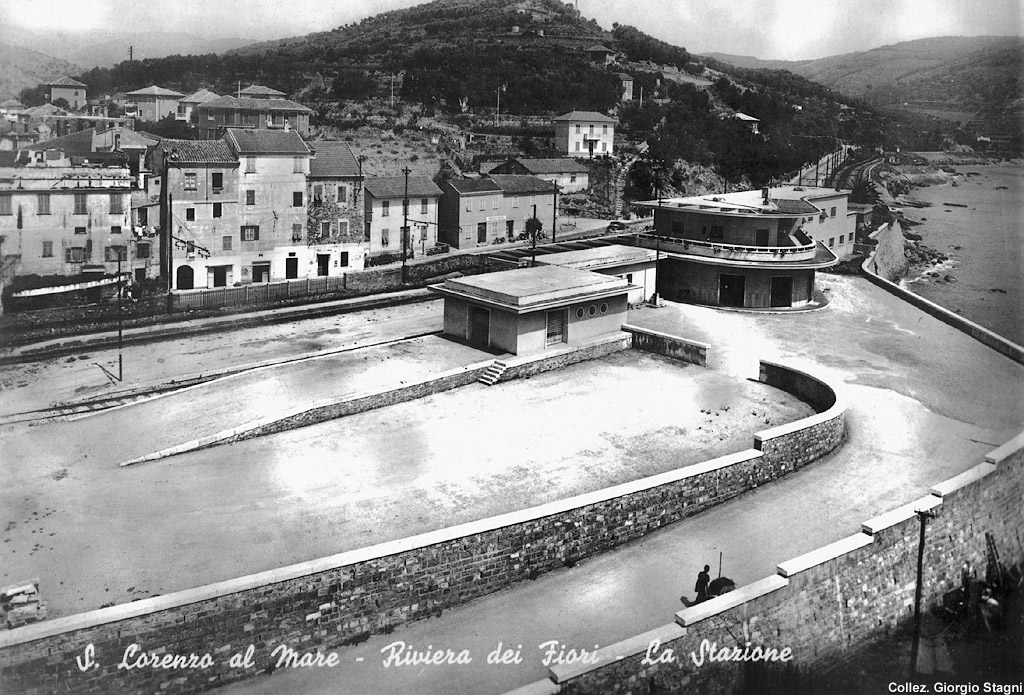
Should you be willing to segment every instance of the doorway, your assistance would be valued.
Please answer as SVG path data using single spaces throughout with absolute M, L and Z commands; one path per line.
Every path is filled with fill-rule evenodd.
M 317 254 L 317 275 L 323 277 L 328 275 L 330 256 L 329 254 Z
M 720 274 L 719 279 L 719 305 L 730 307 L 744 307 L 745 285 L 745 277 L 741 275 Z
M 252 263 L 252 283 L 265 283 L 270 281 L 270 262 L 266 263 Z
M 288 257 L 285 259 L 286 263 L 286 279 L 296 279 L 298 276 L 298 257 Z
M 189 266 L 181 266 L 177 269 L 176 278 L 176 287 L 180 290 L 190 290 L 194 288 L 194 270 Z
M 565 309 L 561 310 L 547 311 L 546 347 L 548 347 L 565 342 Z
M 770 298 L 770 307 L 792 307 L 793 280 L 792 276 L 771 277 Z
M 212 274 L 212 287 L 225 287 L 228 285 L 230 266 L 215 266 L 211 268 Z
M 473 306 L 469 306 L 469 332 L 468 339 L 470 343 L 484 347 L 489 347 L 489 310 Z

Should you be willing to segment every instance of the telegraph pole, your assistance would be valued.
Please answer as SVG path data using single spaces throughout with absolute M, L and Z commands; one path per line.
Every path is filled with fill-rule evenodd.
M 920 521 L 920 528 L 915 596 L 914 611 L 914 630 L 912 648 L 909 669 L 909 678 L 912 679 L 916 676 L 920 642 L 921 624 L 921 617 L 920 606 L 923 589 L 923 563 L 926 525 L 927 519 L 936 517 L 934 512 L 923 510 L 914 510 Z
M 402 231 L 402 281 L 404 284 L 407 280 L 406 252 L 407 246 L 408 224 L 408 210 L 409 206 L 408 189 L 408 181 L 411 170 L 407 165 L 402 171 L 405 178 L 405 183 L 403 203 L 403 215 L 404 217 Z

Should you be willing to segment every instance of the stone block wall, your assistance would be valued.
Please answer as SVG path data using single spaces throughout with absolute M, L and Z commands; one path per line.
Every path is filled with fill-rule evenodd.
M 676 521 L 699 513 L 788 471 L 764 453 L 752 449 L 655 476 L 525 510 L 194 589 L 22 627 L 0 635 L 0 691 L 24 693 L 199 692 L 264 671 L 272 664 L 271 653 L 281 643 L 301 651 L 330 650 L 439 612 L 636 539 Z M 117 670 L 126 648 L 133 644 L 157 654 L 211 656 L 209 668 Z M 581 354 L 566 353 L 509 367 L 521 376 L 582 359 Z M 626 348 L 626 336 L 575 351 L 591 357 Z M 101 668 L 83 673 L 75 661 L 91 643 Z M 253 666 L 231 665 L 230 658 L 251 646 Z
M 709 345 L 659 332 L 628 325 L 624 325 L 621 329 L 631 334 L 631 346 L 636 349 L 656 354 L 699 366 L 707 366 L 707 361 Z
M 676 614 L 673 623 L 600 650 L 600 662 L 592 666 L 551 668 L 551 681 L 561 684 L 558 693 L 586 694 L 638 692 L 693 693 L 697 694 L 737 692 L 751 674 L 741 663 L 694 663 L 690 653 L 698 655 L 704 639 L 722 646 L 756 646 L 792 650 L 792 666 L 799 670 L 826 670 L 846 656 L 908 624 L 913 616 L 920 523 L 917 511 L 936 515 L 926 522 L 922 590 L 922 611 L 941 602 L 943 595 L 959 586 L 961 564 L 969 559 L 983 576 L 987 532 L 992 533 L 1005 566 L 1024 565 L 1024 549 L 1016 538 L 1024 521 L 1024 434 L 986 456 L 986 462 L 936 486 L 929 495 L 863 523 L 862 532 L 778 565 L 778 574 Z M 671 651 L 673 661 L 650 658 Z M 652 653 L 651 646 L 656 638 L 660 642 Z
M 554 355 L 535 357 L 530 356 L 510 358 L 504 361 L 508 366 L 502 376 L 501 381 L 527 377 L 543 372 L 557 369 L 586 360 L 595 359 L 627 349 L 629 345 L 629 338 L 624 333 L 610 338 L 599 339 L 589 344 L 580 345 Z

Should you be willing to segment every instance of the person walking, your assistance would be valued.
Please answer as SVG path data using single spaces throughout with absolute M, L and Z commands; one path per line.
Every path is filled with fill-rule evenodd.
M 700 603 L 708 600 L 707 590 L 710 580 L 709 571 L 710 567 L 706 564 L 702 570 L 698 575 L 695 587 L 696 595 L 696 603 Z

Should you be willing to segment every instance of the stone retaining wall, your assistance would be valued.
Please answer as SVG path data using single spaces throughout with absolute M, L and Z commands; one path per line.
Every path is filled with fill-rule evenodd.
M 707 359 L 709 347 L 707 344 L 681 338 L 660 332 L 628 325 L 623 325 L 622 329 L 631 334 L 631 346 L 635 349 L 653 353 L 699 366 L 707 366 Z
M 932 488 L 931 494 L 863 523 L 861 532 L 778 565 L 777 574 L 675 614 L 674 622 L 600 650 L 600 662 L 589 666 L 553 666 L 550 680 L 536 684 L 539 692 L 583 694 L 626 692 L 641 683 L 652 692 L 731 693 L 753 684 L 743 682 L 752 673 L 738 663 L 694 663 L 690 653 L 700 654 L 702 640 L 730 647 L 749 639 L 753 646 L 792 650 L 792 665 L 799 671 L 824 671 L 872 641 L 889 636 L 912 620 L 920 523 L 917 510 L 937 515 L 926 523 L 922 610 L 941 602 L 943 595 L 959 586 L 961 564 L 969 559 L 982 576 L 985 568 L 986 532 L 991 532 L 1006 567 L 1024 564 L 1024 552 L 1017 535 L 1024 522 L 1024 433 L 986 456 L 985 462 Z M 671 651 L 674 661 L 651 658 Z
M 326 650 L 357 642 L 406 622 L 426 617 L 627 542 L 686 517 L 691 516 L 785 474 L 792 467 L 777 451 L 748 450 L 684 468 L 545 505 L 203 587 L 22 627 L 0 635 L 0 691 L 24 693 L 105 693 L 115 688 L 122 692 L 199 692 L 261 672 L 270 667 L 272 650 L 282 643 L 301 651 Z M 205 669 L 120 671 L 116 668 L 131 643 L 158 654 L 209 654 L 213 664 Z M 571 352 L 510 366 L 520 376 L 574 360 Z M 75 663 L 90 643 L 103 667 L 83 674 Z M 588 347 L 591 356 L 625 347 L 625 336 Z M 229 657 L 244 650 L 253 645 L 253 666 L 232 665 Z

